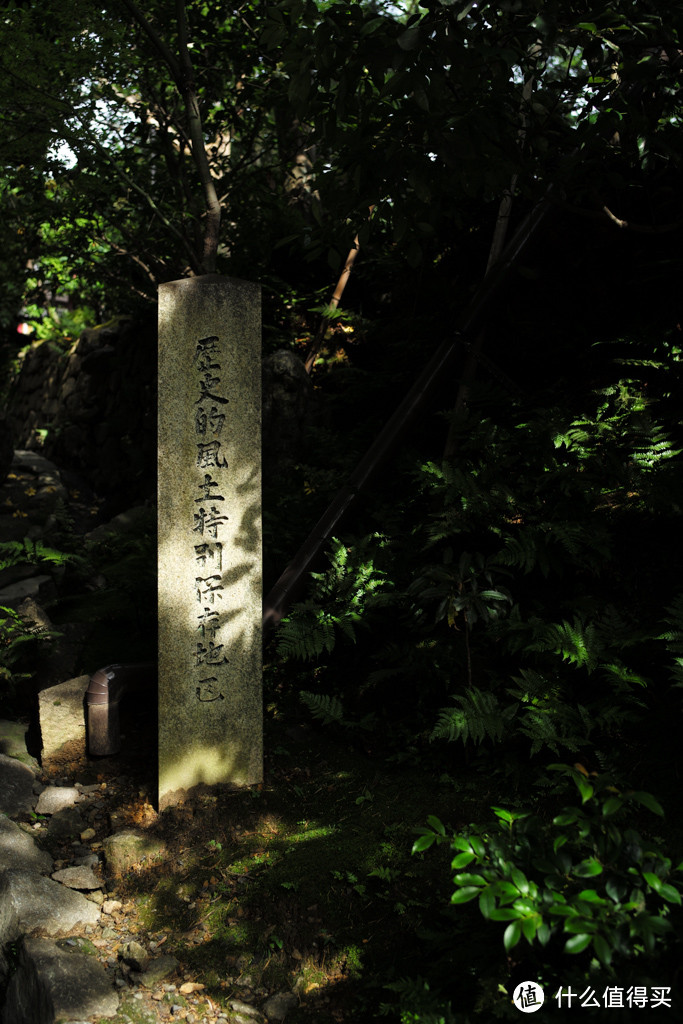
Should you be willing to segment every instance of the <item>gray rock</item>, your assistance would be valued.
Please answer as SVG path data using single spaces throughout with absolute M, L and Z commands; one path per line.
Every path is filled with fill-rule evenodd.
M 3 870 L 19 868 L 44 874 L 50 873 L 54 862 L 48 852 L 38 848 L 33 838 L 5 816 L 0 816 L 0 865 Z
M 48 631 L 54 629 L 53 625 L 46 612 L 32 598 L 28 598 L 18 607 L 18 612 L 22 619 L 38 631 Z
M 68 807 L 73 807 L 80 798 L 80 791 L 74 787 L 49 786 L 41 792 L 35 809 L 37 814 L 45 814 L 52 815 Z
M 142 971 L 148 963 L 150 959 L 149 954 L 145 948 L 140 943 L 135 940 L 131 940 L 123 945 L 121 949 L 121 955 L 124 961 L 130 965 L 135 971 Z
M 164 843 L 149 836 L 128 829 L 117 832 L 103 841 L 103 847 L 108 869 L 115 877 L 126 873 L 133 866 L 143 862 L 163 857 L 166 853 Z
M 55 943 L 45 939 L 25 937 L 20 940 L 15 972 L 12 976 L 8 987 L 3 1019 L 5 1024 L 53 1024 L 55 1018 L 59 1020 L 90 1017 L 113 1017 L 118 1010 L 119 997 L 112 987 L 104 970 L 94 957 L 80 952 L 60 949 Z
M 0 788 L 0 813 L 4 813 L 11 817 L 30 812 L 33 808 L 35 800 L 33 793 L 34 774 L 31 768 L 15 759 L 4 754 L 0 754 L 0 777 L 2 781 Z
M 263 1010 L 269 1020 L 273 1020 L 277 1021 L 284 1020 L 289 1012 L 298 1006 L 298 998 L 293 992 L 284 991 L 274 995 L 267 1000 L 263 1006 Z
M 263 1019 L 261 1014 L 257 1008 L 241 1001 L 241 1000 L 230 1000 L 230 1007 L 237 1014 L 249 1018 L 253 1021 L 259 1021 Z
M 150 963 L 140 977 L 140 982 L 144 987 L 149 989 L 156 988 L 164 979 L 168 977 L 176 971 L 178 967 L 178 962 L 172 955 L 163 955 Z
M 99 856 L 95 853 L 90 853 L 90 854 L 77 857 L 74 861 L 74 866 L 78 867 L 93 868 L 99 866 Z
M 6 587 L 0 592 L 0 606 L 16 608 L 27 598 L 31 598 L 35 600 L 42 595 L 43 599 L 53 597 L 56 593 L 53 582 L 51 577 L 46 575 L 37 575 L 27 579 L 23 580 Z
M 79 835 L 83 828 L 83 820 L 80 813 L 76 807 L 68 807 L 63 810 L 58 812 L 53 815 L 48 825 L 48 834 L 56 838 L 64 838 L 75 837 Z
M 150 507 L 142 505 L 134 507 L 116 516 L 110 521 L 95 528 L 85 535 L 86 542 L 93 543 L 103 540 L 112 535 L 123 535 L 139 528 L 146 523 L 151 524 L 156 521 L 156 514 Z
M 13 757 L 36 771 L 39 769 L 38 762 L 27 752 L 27 734 L 28 726 L 22 723 L 5 720 L 0 720 L 0 753 Z
M 59 472 L 54 463 L 38 453 L 30 450 L 17 449 L 14 453 L 12 465 L 13 469 L 32 473 L 38 476 L 45 474 L 59 478 Z
M 56 881 L 74 890 L 93 890 L 101 888 L 101 882 L 90 868 L 82 865 L 65 868 L 52 874 L 52 878 Z
M 11 941 L 23 933 L 44 932 L 51 936 L 67 934 L 75 927 L 97 924 L 101 915 L 98 907 L 81 894 L 63 886 L 57 882 L 27 870 L 11 869 L 0 873 L 0 944 Z

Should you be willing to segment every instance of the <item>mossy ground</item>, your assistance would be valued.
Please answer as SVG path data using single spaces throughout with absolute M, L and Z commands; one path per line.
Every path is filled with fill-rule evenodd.
M 476 787 L 459 791 L 448 778 L 438 782 L 423 769 L 396 768 L 311 728 L 288 730 L 272 721 L 268 726 L 267 763 L 263 787 L 210 797 L 165 812 L 149 827 L 163 834 L 169 853 L 164 863 L 129 873 L 120 883 L 121 896 L 136 904 L 141 934 L 163 938 L 163 951 L 177 957 L 183 975 L 203 984 L 212 1003 L 225 1007 L 246 988 L 258 991 L 295 990 L 301 1005 L 287 1017 L 293 1022 L 316 1019 L 367 1020 L 393 999 L 384 985 L 403 976 L 419 974 L 422 951 L 417 933 L 449 900 L 449 854 L 445 849 L 411 857 L 414 830 L 432 813 L 453 824 L 472 821 L 482 804 L 481 778 Z

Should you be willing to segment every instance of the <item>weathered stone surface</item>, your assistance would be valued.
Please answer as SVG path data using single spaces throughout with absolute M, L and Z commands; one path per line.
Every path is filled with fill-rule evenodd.
M 257 1008 L 240 1000 L 235 999 L 230 1001 L 230 1008 L 237 1013 L 249 1018 L 253 1021 L 259 1021 L 263 1019 L 261 1014 Z
M 31 768 L 17 760 L 4 754 L 0 754 L 0 770 L 2 781 L 0 788 L 0 812 L 13 817 L 32 811 L 35 801 L 33 790 L 34 774 Z
M 101 907 L 102 912 L 107 915 L 112 915 L 121 910 L 123 905 L 120 901 L 111 899 L 104 901 Z
M 19 868 L 45 874 L 51 873 L 53 865 L 53 859 L 47 851 L 40 850 L 32 837 L 25 832 L 11 820 L 4 816 L 0 816 L 0 870 Z
M 13 465 L 13 469 L 30 472 L 37 476 L 45 476 L 56 482 L 60 482 L 59 472 L 55 464 L 37 452 L 25 449 L 18 449 L 14 452 Z
M 120 954 L 124 961 L 130 965 L 134 970 L 139 971 L 144 970 L 145 966 L 149 963 L 150 957 L 149 952 L 139 943 L 135 939 L 123 944 L 121 948 Z
M 68 354 L 61 353 L 40 342 L 33 343 L 23 354 L 20 372 L 11 389 L 9 405 L 10 417 L 19 444 L 32 448 L 38 447 L 37 429 L 48 428 L 43 450 L 50 460 L 54 458 L 63 468 L 75 471 L 99 494 L 122 502 L 115 511 L 152 495 L 155 453 L 155 374 L 154 341 L 148 336 L 153 332 L 121 316 L 110 323 L 83 332 Z
M 53 629 L 53 625 L 49 617 L 42 607 L 35 602 L 32 598 L 27 598 L 18 608 L 19 615 L 33 628 L 37 631 L 47 631 Z
M 84 953 L 62 949 L 54 942 L 38 938 L 25 938 L 20 941 L 16 970 L 12 976 L 8 987 L 3 1019 L 4 1024 L 52 1024 L 57 1020 L 94 1017 L 113 1017 L 117 1012 L 119 999 L 102 967 L 95 958 Z
M 298 1006 L 298 997 L 292 992 L 283 991 L 274 995 L 267 1000 L 263 1006 L 263 1010 L 269 1020 L 279 1021 L 284 1020 L 288 1013 Z
M 39 695 L 39 709 L 41 732 L 43 745 L 42 754 L 43 765 L 47 768 L 58 767 L 66 754 L 69 758 L 85 755 L 86 741 L 84 699 L 90 677 L 84 674 L 43 690 Z
M 122 830 L 107 838 L 102 842 L 108 870 L 114 877 L 124 874 L 134 866 L 161 858 L 165 855 L 165 847 L 163 843 L 151 836 L 130 830 Z
M 159 291 L 159 425 L 158 448 L 159 637 L 159 805 L 162 810 L 204 786 L 253 784 L 262 779 L 261 638 L 261 577 L 260 288 L 250 283 L 209 275 L 161 284 Z
M 80 791 L 74 787 L 48 786 L 40 793 L 35 809 L 37 814 L 47 814 L 52 815 L 68 807 L 73 807 L 80 798 Z
M 4 720 L 0 720 L 0 753 L 10 756 L 22 762 L 35 771 L 39 768 L 37 760 L 27 751 L 27 734 L 28 728 L 26 724 Z
M 87 891 L 101 888 L 102 883 L 90 868 L 83 865 L 78 865 L 62 869 L 52 874 L 52 878 L 56 881 L 74 890 L 82 890 Z
M 0 606 L 17 609 L 22 602 L 28 598 L 36 600 L 40 598 L 44 600 L 55 596 L 56 592 L 52 578 L 46 575 L 36 575 L 5 587 L 0 593 Z
M 100 916 L 98 907 L 79 893 L 33 872 L 19 869 L 11 869 L 0 873 L 0 944 L 9 941 L 23 933 L 44 932 L 51 936 L 68 934 L 75 927 L 96 924 Z
M 148 506 L 143 505 L 131 508 L 119 514 L 109 521 L 95 528 L 86 534 L 85 539 L 88 543 L 98 542 L 112 535 L 124 535 L 133 531 L 152 524 L 155 514 L 153 509 Z
M 144 972 L 140 976 L 140 983 L 145 987 L 149 989 L 155 988 L 165 979 L 172 975 L 178 969 L 178 962 L 172 955 L 164 955 L 151 962 Z
M 78 837 L 83 829 L 83 820 L 79 811 L 76 807 L 68 807 L 55 813 L 50 819 L 48 826 L 48 835 L 58 838 L 73 838 Z

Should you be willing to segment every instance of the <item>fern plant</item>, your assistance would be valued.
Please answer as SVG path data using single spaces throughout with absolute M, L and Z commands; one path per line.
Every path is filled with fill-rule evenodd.
M 325 573 L 312 573 L 313 587 L 311 597 L 295 605 L 290 614 L 280 622 L 277 637 L 277 652 L 282 659 L 313 660 L 333 650 L 339 633 L 352 642 L 356 640 L 356 627 L 362 620 L 368 606 L 377 603 L 388 584 L 385 572 L 376 565 L 376 554 L 369 554 L 372 547 L 381 549 L 385 539 L 376 534 L 362 540 L 357 544 L 348 546 L 333 537 L 328 555 L 330 566 Z
M 503 741 L 517 713 L 518 705 L 514 704 L 502 707 L 494 693 L 473 687 L 468 689 L 465 693 L 452 696 L 456 708 L 442 708 L 437 722 L 429 739 L 445 739 L 451 742 L 459 740 L 466 744 L 470 742 L 477 746 L 486 740 L 495 744 Z

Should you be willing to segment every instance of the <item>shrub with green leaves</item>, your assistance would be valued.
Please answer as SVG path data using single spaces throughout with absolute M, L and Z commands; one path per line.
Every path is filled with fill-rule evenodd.
M 0 607 L 0 694 L 12 702 L 20 682 L 30 677 L 28 656 L 35 652 L 37 646 L 48 639 L 60 636 L 59 632 L 36 627 L 28 623 L 13 609 L 6 607 Z
M 448 837 L 444 825 L 432 815 L 413 846 L 413 853 L 424 851 L 435 843 L 449 842 L 455 854 L 452 862 L 455 888 L 450 902 L 457 905 L 477 900 L 482 917 L 505 926 L 502 937 L 505 950 L 510 953 L 521 940 L 549 954 L 586 954 L 586 971 L 593 957 L 609 972 L 625 960 L 655 954 L 672 933 L 672 911 L 681 905 L 683 863 L 674 868 L 655 841 L 645 838 L 627 823 L 644 808 L 662 816 L 662 807 L 650 793 L 618 787 L 608 775 L 589 775 L 579 768 L 553 764 L 551 768 L 574 781 L 581 799 L 580 805 L 566 806 L 548 822 L 536 814 L 493 807 L 496 822 L 490 827 Z

